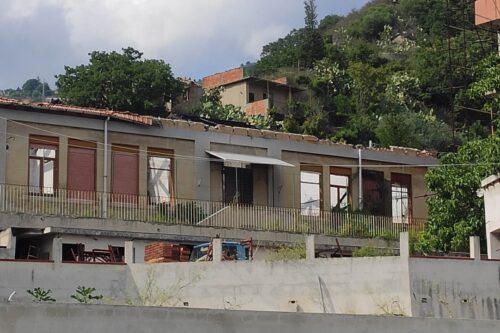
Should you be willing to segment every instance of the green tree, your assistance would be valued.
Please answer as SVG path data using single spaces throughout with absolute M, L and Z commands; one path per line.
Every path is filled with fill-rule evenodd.
M 395 112 L 382 116 L 375 131 L 376 136 L 380 144 L 384 146 L 397 146 L 444 151 L 448 150 L 453 142 L 451 130 L 448 125 L 436 119 L 436 117 L 427 112 L 421 112 L 417 113 L 409 111 L 402 111 L 400 112 Z
M 33 78 L 27 80 L 22 86 L 22 93 L 17 97 L 21 98 L 30 99 L 34 101 L 41 101 L 45 97 L 54 95 L 54 94 L 47 82 L 43 82 L 38 78 Z
M 500 110 L 500 56 L 497 54 L 493 54 L 483 60 L 477 65 L 475 70 L 476 76 L 476 81 L 472 83 L 468 91 L 468 95 L 473 99 L 479 102 L 482 106 L 482 110 L 496 116 Z
M 268 44 L 263 47 L 260 59 L 257 62 L 253 67 L 250 74 L 255 75 L 260 75 L 271 74 L 275 72 L 280 68 L 297 66 L 300 42 L 303 35 L 303 30 L 296 30 L 294 29 L 286 36 Z
M 366 8 L 363 12 L 359 19 L 354 22 L 353 23 L 350 28 L 350 32 L 356 37 L 365 39 L 371 41 L 376 40 L 383 31 L 386 25 L 393 25 L 395 19 L 394 10 L 389 4 L 376 4 Z
M 120 53 L 114 51 L 109 53 L 95 51 L 89 54 L 89 64 L 73 67 L 65 66 L 65 73 L 57 76 L 57 84 L 59 96 L 66 102 L 74 105 L 135 112 L 136 113 L 156 116 L 165 115 L 165 104 L 169 101 L 174 101 L 181 90 L 181 85 L 173 76 L 169 65 L 161 60 L 142 59 L 142 53 L 130 47 L 125 49 Z
M 304 2 L 305 10 L 305 27 L 303 32 L 299 50 L 299 59 L 302 65 L 307 68 L 311 68 L 315 61 L 324 58 L 325 52 L 324 41 L 317 27 L 317 9 L 315 0 L 308 0 Z
M 193 110 L 193 114 L 203 118 L 211 119 L 243 122 L 256 128 L 266 129 L 271 126 L 271 118 L 267 115 L 258 115 L 250 116 L 245 113 L 241 108 L 231 104 L 224 105 L 221 100 L 224 88 L 221 86 L 206 90 L 203 94 L 200 102 Z
M 477 191 L 480 187 L 481 180 L 500 171 L 500 136 L 491 136 L 485 139 L 467 142 L 454 153 L 448 153 L 441 158 L 441 165 L 428 171 L 426 175 L 426 182 L 430 192 L 434 194 L 427 199 L 429 211 L 429 218 L 424 231 L 416 248 L 424 252 L 433 251 L 468 251 L 469 236 L 479 235 L 484 239 L 485 226 L 484 213 L 484 204 L 483 199 L 477 196 Z

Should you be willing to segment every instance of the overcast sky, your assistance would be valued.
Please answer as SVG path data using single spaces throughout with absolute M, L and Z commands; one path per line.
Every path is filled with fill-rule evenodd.
M 304 10 L 303 0 L 0 0 L 0 89 L 14 88 L 22 85 L 27 79 L 38 76 L 53 85 L 55 75 L 64 72 L 64 67 L 87 63 L 88 53 L 94 50 L 106 51 L 119 50 L 123 47 L 131 46 L 141 51 L 148 58 L 162 59 L 171 65 L 175 75 L 197 79 L 210 74 L 238 66 L 242 63 L 258 59 L 263 45 L 287 34 L 291 29 L 303 27 Z M 329 14 L 345 14 L 365 4 L 369 0 L 317 0 L 319 19 Z

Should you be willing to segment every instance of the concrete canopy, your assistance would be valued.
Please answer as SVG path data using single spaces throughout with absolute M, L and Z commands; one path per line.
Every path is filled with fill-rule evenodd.
M 224 161 L 225 165 L 232 166 L 239 164 L 241 165 L 248 164 L 255 164 L 270 165 L 290 167 L 295 167 L 291 164 L 276 158 L 267 157 L 251 155 L 232 153 L 221 152 L 211 151 L 206 151 L 207 154 L 211 155 L 220 159 Z

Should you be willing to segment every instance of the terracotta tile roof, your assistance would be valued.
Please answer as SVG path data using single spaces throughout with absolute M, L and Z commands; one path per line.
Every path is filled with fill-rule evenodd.
M 0 107 L 3 107 L 13 109 L 21 109 L 29 111 L 53 113 L 65 113 L 73 115 L 78 115 L 100 117 L 104 118 L 109 117 L 113 119 L 150 126 L 153 126 L 153 117 L 149 116 L 145 116 L 129 112 L 115 111 L 104 109 L 98 109 L 94 108 L 73 106 L 61 104 L 34 102 L 25 102 L 13 99 L 0 97 Z

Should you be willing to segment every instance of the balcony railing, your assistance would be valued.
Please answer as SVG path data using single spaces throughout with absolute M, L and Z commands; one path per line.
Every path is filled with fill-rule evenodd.
M 298 233 L 310 233 L 337 236 L 372 238 L 377 237 L 390 240 L 398 239 L 400 231 L 421 231 L 425 221 L 418 219 L 404 219 L 410 223 L 399 223 L 391 217 L 369 215 L 357 213 L 322 211 L 314 216 L 304 215 L 300 208 L 284 208 L 252 205 L 232 204 L 217 202 L 155 197 L 153 201 L 149 196 L 51 189 L 44 191 L 25 186 L 7 185 L 0 185 L 0 211 L 8 213 L 18 213 L 86 218 L 102 218 L 157 223 L 194 225 L 211 227 L 232 228 L 259 231 L 268 231 Z M 51 193 L 43 195 L 37 193 Z

